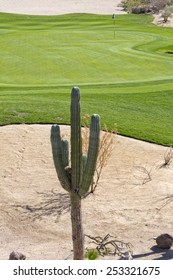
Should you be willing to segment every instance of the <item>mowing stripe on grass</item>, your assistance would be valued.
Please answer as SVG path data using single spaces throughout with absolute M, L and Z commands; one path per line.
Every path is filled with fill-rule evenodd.
M 0 124 L 19 123 L 69 123 L 69 117 L 68 112 L 71 87 L 75 85 L 80 86 L 82 93 L 82 114 L 95 112 L 99 114 L 110 130 L 116 125 L 119 133 L 133 137 L 166 145 L 173 144 L 173 131 L 172 127 L 173 117 L 173 79 L 172 75 L 173 63 L 173 56 L 166 54 L 166 50 L 171 50 L 173 35 L 169 28 L 161 28 L 151 24 L 152 17 L 144 15 L 118 15 L 116 19 L 114 40 L 114 27 L 111 16 L 78 14 L 59 16 L 39 16 L 15 15 L 0 13 L 1 50 L 0 85 Z

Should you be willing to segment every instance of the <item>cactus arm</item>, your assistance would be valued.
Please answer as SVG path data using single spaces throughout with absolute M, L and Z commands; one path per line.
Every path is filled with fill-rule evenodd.
M 67 177 L 64 166 L 62 158 L 62 145 L 60 133 L 60 127 L 57 125 L 53 125 L 51 128 L 51 141 L 53 158 L 55 167 L 57 174 L 57 175 L 62 186 L 66 191 L 70 192 L 71 188 L 71 186 L 68 178 Z
M 69 166 L 69 144 L 67 140 L 61 140 L 62 150 L 62 156 L 63 166 L 65 167 Z
M 72 178 L 72 187 L 74 191 L 78 189 L 81 181 L 82 169 L 82 146 L 81 131 L 81 127 L 80 108 L 80 92 L 78 88 L 74 87 L 72 90 L 71 95 L 71 158 Z
M 85 195 L 88 191 L 90 186 L 91 186 L 93 179 L 96 166 L 99 148 L 100 136 L 100 119 L 99 115 L 94 114 L 91 119 L 90 132 L 89 145 L 87 159 L 85 170 L 84 174 L 83 175 L 82 180 L 79 191 L 79 194 L 81 197 Z

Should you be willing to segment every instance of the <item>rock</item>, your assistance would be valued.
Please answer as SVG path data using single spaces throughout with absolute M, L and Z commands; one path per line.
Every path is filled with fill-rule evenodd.
M 123 253 L 120 259 L 121 260 L 133 260 L 133 257 L 131 253 L 130 252 L 127 252 Z
M 9 260 L 25 260 L 26 258 L 27 257 L 23 254 L 22 253 L 13 251 L 14 252 L 11 252 L 9 256 Z
M 173 244 L 173 237 L 171 235 L 167 234 L 163 234 L 159 235 L 156 239 L 157 246 L 162 249 L 170 249 Z

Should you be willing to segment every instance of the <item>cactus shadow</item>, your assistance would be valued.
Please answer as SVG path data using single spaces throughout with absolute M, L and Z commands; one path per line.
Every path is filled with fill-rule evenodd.
M 153 246 L 149 249 L 151 249 L 151 251 L 143 254 L 139 254 L 133 255 L 133 259 L 138 259 L 150 256 L 153 256 L 152 260 L 168 260 L 173 259 L 173 250 L 171 249 L 161 249 L 156 246 Z
M 25 217 L 29 215 L 33 220 L 40 220 L 45 217 L 48 216 L 54 217 L 57 223 L 60 217 L 60 216 L 70 211 L 70 206 L 71 208 L 70 201 L 70 197 L 68 193 L 59 193 L 53 190 L 49 191 L 51 192 L 37 192 L 37 197 L 39 198 L 39 202 L 29 205 L 13 205 L 13 206 L 16 210 L 20 210 Z

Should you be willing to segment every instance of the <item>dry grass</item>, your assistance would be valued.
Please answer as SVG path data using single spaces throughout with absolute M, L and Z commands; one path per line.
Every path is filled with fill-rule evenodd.
M 171 147 L 169 147 L 165 153 L 164 156 L 164 162 L 160 167 L 160 168 L 169 167 L 171 165 L 173 158 L 173 148 Z
M 151 181 L 152 179 L 151 175 L 152 169 L 152 167 L 148 168 L 143 166 L 136 166 L 134 167 L 135 169 L 134 177 L 137 179 L 141 180 L 143 185 L 144 184 L 145 184 Z

